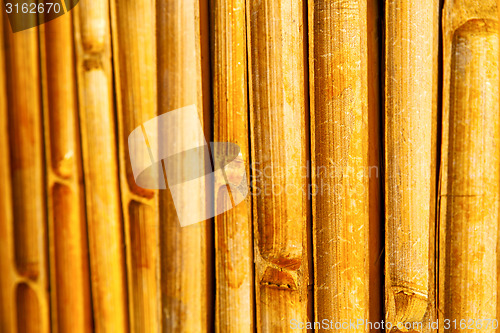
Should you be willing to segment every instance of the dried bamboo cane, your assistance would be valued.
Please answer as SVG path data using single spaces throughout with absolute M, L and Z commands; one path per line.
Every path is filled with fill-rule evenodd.
M 434 33 L 433 41 L 433 66 L 432 103 L 431 148 L 431 181 L 429 203 L 430 216 L 429 221 L 429 266 L 428 297 L 427 310 L 421 323 L 417 323 L 412 325 L 415 330 L 424 333 L 436 332 L 437 310 L 437 296 L 438 290 L 437 286 L 438 280 L 436 275 L 438 271 L 436 266 L 438 254 L 437 247 L 437 237 L 436 233 L 437 225 L 437 176 L 438 172 L 437 161 L 437 156 L 438 150 L 437 146 L 438 134 L 438 110 L 441 104 L 438 93 L 440 76 L 439 75 L 439 63 L 437 60 L 440 55 L 440 39 L 439 35 L 440 27 L 440 14 L 442 1 L 439 0 L 439 5 L 433 5 L 433 21 L 432 25 Z
M 0 331 L 5 332 L 17 332 L 16 321 L 15 286 L 16 279 L 15 266 L 13 222 L 12 195 L 10 165 L 8 130 L 8 114 L 7 93 L 5 71 L 6 65 L 5 61 L 4 30 L 9 29 L 3 22 L 5 16 L 0 14 L 0 123 L 0 182 L 3 186 L 0 186 L 0 273 L 0 311 Z
M 247 7 L 251 125 L 254 191 L 255 268 L 257 332 L 288 332 L 296 326 L 294 321 L 305 322 L 311 318 L 310 306 L 312 299 L 308 292 L 310 271 L 308 239 L 309 202 L 307 196 L 307 168 L 308 144 L 306 98 L 305 84 L 306 68 L 303 22 L 304 18 L 304 3 L 300 1 L 248 1 Z
M 46 251 L 46 235 L 43 144 L 42 125 L 42 106 L 40 92 L 39 41 L 37 28 L 23 31 L 14 34 L 6 21 L 4 23 L 6 84 L 7 89 L 10 160 L 13 211 L 14 259 L 19 277 L 15 292 L 15 300 L 12 305 L 16 307 L 18 330 L 22 332 L 49 332 L 49 308 L 48 279 Z
M 367 4 L 365 0 L 344 2 L 310 0 L 309 4 L 310 56 L 311 121 L 313 196 L 313 226 L 315 285 L 315 320 L 319 322 L 326 318 L 369 320 L 369 250 L 367 246 L 369 232 L 368 189 L 368 149 L 367 40 Z M 361 325 L 348 331 L 357 332 L 369 332 L 367 326 Z
M 492 325 L 477 327 L 478 319 L 495 319 L 497 314 L 497 253 L 499 210 L 500 170 L 499 71 L 498 66 L 499 41 L 497 24 L 498 20 L 495 0 L 482 1 L 456 0 L 445 3 L 443 23 L 444 39 L 444 71 L 442 145 L 439 215 L 440 227 L 440 284 L 439 303 L 442 320 L 449 319 L 453 330 L 453 320 L 465 320 L 469 332 L 496 332 Z M 445 321 L 439 331 L 446 332 Z
M 156 72 L 155 1 L 138 2 L 126 0 L 127 1 L 111 1 L 115 80 L 119 128 L 120 174 L 122 201 L 127 249 L 128 285 L 130 320 L 131 332 L 161 332 L 161 311 L 159 271 L 159 216 L 157 191 L 142 189 L 136 185 L 131 167 L 128 144 L 128 135 L 137 127 L 156 116 L 157 112 Z
M 212 53 L 214 112 L 214 142 L 229 142 L 238 144 L 241 150 L 243 162 L 249 162 L 248 121 L 246 59 L 245 0 L 212 0 Z M 215 218 L 216 278 L 216 305 L 215 326 L 217 332 L 254 332 L 253 318 L 254 314 L 253 305 L 253 261 L 251 200 L 248 196 L 243 202 L 231 210 Z M 226 198 L 227 204 L 231 205 L 230 198 Z M 246 175 L 250 174 L 247 166 Z
M 95 328 L 96 332 L 124 332 L 128 330 L 122 228 L 119 187 L 114 113 L 113 111 L 111 53 L 108 2 L 103 0 L 82 0 L 73 11 L 76 47 L 76 60 L 79 108 L 82 143 L 83 169 L 84 173 L 91 274 L 91 285 Z
M 42 77 L 44 85 L 44 96 L 45 150 L 47 170 L 47 187 L 48 223 L 50 244 L 49 249 L 51 265 L 51 281 L 52 331 L 57 332 L 88 332 L 92 331 L 86 221 L 83 204 L 83 195 L 78 125 L 78 116 L 74 66 L 74 55 L 72 25 L 72 14 L 70 13 L 39 27 L 42 62 Z
M 391 1 L 386 2 L 385 97 L 385 155 L 386 177 L 385 182 L 386 232 L 385 298 L 386 306 L 386 320 L 394 324 L 400 323 L 422 322 L 428 308 L 431 264 L 430 253 L 430 227 L 433 214 L 431 206 L 434 182 L 432 175 L 433 155 L 433 124 L 436 100 L 433 96 L 436 91 L 435 68 L 435 40 L 438 36 L 435 27 L 435 9 L 438 4 L 436 0 L 414 1 Z
M 430 189 L 431 193 L 429 200 L 430 215 L 429 222 L 429 267 L 428 298 L 427 311 L 424 317 L 421 329 L 422 333 L 427 333 L 436 332 L 436 328 L 430 324 L 437 321 L 438 311 L 437 313 L 438 306 L 437 301 L 438 295 L 438 280 L 437 276 L 438 272 L 438 259 L 439 253 L 437 245 L 437 230 L 438 226 L 437 219 L 438 185 L 438 133 L 438 116 L 442 104 L 440 100 L 439 91 L 441 77 L 439 73 L 440 66 L 439 59 L 441 49 L 440 32 L 440 28 L 441 22 L 440 17 L 443 0 L 438 0 L 433 7 L 433 29 L 434 33 L 433 42 L 433 73 L 432 106 L 431 144 L 431 185 Z
M 211 229 L 210 222 L 202 222 L 184 227 L 180 225 L 170 192 L 167 190 L 160 193 L 160 235 L 161 271 L 163 330 L 167 332 L 206 332 L 211 330 L 211 320 L 212 298 L 210 294 L 211 274 Z M 208 36 L 200 35 L 208 30 L 208 2 L 193 0 L 157 0 L 157 48 L 158 70 L 158 115 L 195 104 L 201 122 L 205 129 L 206 142 L 209 125 L 210 103 L 208 86 L 210 79 L 208 70 L 210 58 L 207 52 Z M 159 139 L 169 142 L 177 142 L 181 145 L 185 136 L 190 136 L 189 129 L 171 128 L 168 137 Z M 199 209 L 204 209 L 206 203 L 198 198 L 190 198 L 199 201 Z M 200 188 L 200 195 L 205 189 Z

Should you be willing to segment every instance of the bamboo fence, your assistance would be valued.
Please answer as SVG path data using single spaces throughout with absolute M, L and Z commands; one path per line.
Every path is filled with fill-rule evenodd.
M 218 332 L 419 332 L 500 332 L 500 135 L 499 8 L 495 0 L 79 0 L 56 1 L 49 7 L 48 1 L 4 0 L 0 20 L 0 332 Z M 140 147 L 132 133 L 141 134 Z

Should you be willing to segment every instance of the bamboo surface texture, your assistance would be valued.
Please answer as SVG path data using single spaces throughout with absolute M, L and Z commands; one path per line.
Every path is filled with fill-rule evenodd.
M 443 29 L 444 33 L 444 71 L 442 145 L 442 159 L 440 179 L 439 215 L 440 247 L 440 285 L 439 304 L 443 319 L 456 320 L 482 318 L 496 318 L 497 312 L 498 233 L 499 213 L 500 167 L 499 79 L 498 62 L 499 45 L 496 1 L 478 1 L 456 0 L 447 3 L 444 9 Z M 470 332 L 497 332 L 492 326 L 478 328 L 474 325 Z
M 99 0 L 95 1 L 82 1 L 74 10 L 74 20 L 76 52 L 76 66 L 83 163 L 85 182 L 86 205 L 91 278 L 92 304 L 95 332 L 123 332 L 128 330 L 127 293 L 125 278 L 125 257 L 123 247 L 123 226 L 120 199 L 114 112 L 109 9 L 107 1 Z
M 119 147 L 121 198 L 125 232 L 127 253 L 128 298 L 131 332 L 146 332 L 157 333 L 161 332 L 161 309 L 159 263 L 159 224 L 158 191 L 142 189 L 135 183 L 129 159 L 128 135 L 136 128 L 157 115 L 156 65 L 155 1 L 140 2 L 132 1 L 111 1 L 111 12 L 113 32 L 113 51 L 118 55 L 113 58 L 114 64 L 119 136 Z
M 439 4 L 435 0 L 417 1 L 390 1 L 386 3 L 385 66 L 385 205 L 386 227 L 385 242 L 385 294 L 386 320 L 392 323 L 422 322 L 429 304 L 429 270 L 431 262 L 429 248 L 430 239 L 431 199 L 434 183 L 432 177 L 433 107 L 434 82 L 434 40 L 437 36 L 434 21 L 435 6 Z
M 56 286 L 51 294 L 51 302 L 52 332 L 88 332 L 92 331 L 87 236 L 81 172 L 80 145 L 78 126 L 77 94 L 75 81 L 73 36 L 72 31 L 72 15 L 69 14 L 40 27 L 42 75 L 44 90 L 43 98 L 46 166 L 47 180 L 47 191 L 49 251 L 51 265 L 50 284 Z
M 308 155 L 306 93 L 305 86 L 306 67 L 304 32 L 304 3 L 300 1 L 248 1 L 247 6 L 247 23 L 249 58 L 249 72 L 253 169 L 260 170 L 260 174 L 254 173 L 254 196 L 253 203 L 255 243 L 255 272 L 257 332 L 289 332 L 290 320 L 305 322 L 311 319 L 311 308 L 312 296 L 308 288 L 311 272 L 308 232 L 309 222 L 309 204 L 307 196 L 307 173 L 306 169 Z
M 367 84 L 368 80 L 367 59 L 367 2 L 362 0 L 343 3 L 337 2 L 309 1 L 309 20 L 311 35 L 309 41 L 311 59 L 310 64 L 311 109 L 312 173 L 316 193 L 313 197 L 313 220 L 315 299 L 315 320 L 320 321 L 324 318 L 354 318 L 369 320 L 369 254 L 367 245 L 369 232 L 368 181 L 368 97 Z M 349 330 L 355 332 L 368 332 L 366 325 Z
M 247 62 L 245 6 L 245 0 L 212 0 L 211 27 L 213 52 L 212 56 L 214 109 L 214 142 L 231 142 L 237 144 L 241 150 L 241 163 L 249 162 L 247 83 Z M 253 287 L 253 249 L 251 199 L 248 195 L 245 201 L 226 213 L 215 217 L 215 241 L 216 293 L 215 324 L 216 332 L 254 332 Z M 216 196 L 215 201 L 216 207 L 221 200 L 223 205 L 231 205 L 231 199 L 228 195 L 220 199 Z M 249 175 L 248 163 L 245 175 Z M 214 188 L 214 194 L 220 189 Z
M 210 332 L 211 312 L 211 273 L 212 257 L 210 241 L 212 233 L 210 220 L 181 228 L 170 193 L 163 191 L 160 196 L 160 227 L 161 249 L 162 318 L 165 325 L 164 332 Z M 157 13 L 158 77 L 158 115 L 195 104 L 202 126 L 208 129 L 210 110 L 209 92 L 205 86 L 211 78 L 203 71 L 210 59 L 206 56 L 202 58 L 203 46 L 201 32 L 207 29 L 203 24 L 208 24 L 207 9 L 197 0 L 168 0 L 157 2 Z M 190 136 L 189 129 L 169 127 L 167 136 L 164 140 L 182 143 L 185 135 Z M 200 186 L 197 210 L 206 209 L 202 194 L 206 189 Z M 185 162 L 179 159 L 180 169 Z M 198 160 L 202 160 L 207 156 L 200 156 Z
M 13 232 L 14 222 L 13 215 L 10 164 L 8 125 L 8 107 L 5 68 L 6 68 L 4 40 L 6 32 L 8 28 L 4 23 L 5 15 L 0 15 L 0 65 L 2 70 L 0 72 L 0 181 L 2 185 L 0 188 L 0 270 L 3 274 L 0 274 L 0 326 L 3 330 L 15 332 L 17 330 L 15 294 L 15 285 L 17 278 L 14 254 L 14 230 Z
M 500 95 L 498 0 L 77 0 L 67 0 L 53 4 L 25 0 L 2 2 L 0 18 L 0 333 L 28 332 L 219 333 L 331 332 L 394 333 L 497 332 L 500 315 Z
M 17 329 L 22 332 L 50 332 L 49 297 L 47 290 L 49 282 L 46 234 L 47 236 L 45 209 L 43 137 L 42 128 L 42 109 L 38 28 L 13 34 L 7 21 L 4 21 L 5 65 L 8 111 L 8 127 L 10 150 L 10 161 L 13 213 L 13 234 L 14 264 L 17 271 L 16 285 L 11 285 L 7 292 L 13 292 L 15 301 L 10 304 L 16 308 Z M 32 320 L 24 320 L 25 315 Z

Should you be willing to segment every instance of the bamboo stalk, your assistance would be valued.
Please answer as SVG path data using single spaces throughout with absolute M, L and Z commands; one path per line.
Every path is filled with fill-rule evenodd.
M 40 79 L 38 33 L 37 28 L 19 32 L 14 34 L 4 20 L 6 84 L 7 89 L 9 140 L 10 148 L 10 160 L 13 212 L 14 258 L 19 278 L 17 282 L 24 281 L 16 286 L 14 302 L 17 312 L 17 325 L 19 330 L 25 332 L 49 332 L 49 296 L 47 291 L 48 281 L 46 250 L 45 204 L 42 123 L 41 119 L 42 109 L 40 91 Z M 28 324 L 25 318 L 32 318 Z
M 438 4 L 436 0 L 416 1 L 390 1 L 386 3 L 385 98 L 385 154 L 386 176 L 385 184 L 386 230 L 385 300 L 386 304 L 386 320 L 395 324 L 400 323 L 422 322 L 428 308 L 431 264 L 429 241 L 433 213 L 431 205 L 434 182 L 432 175 L 433 155 L 433 122 L 435 110 L 435 99 L 432 95 L 436 92 L 435 79 L 435 38 L 438 38 L 435 27 L 435 9 Z
M 212 0 L 212 57 L 214 108 L 214 142 L 233 142 L 240 146 L 243 163 L 249 162 L 247 86 L 245 8 L 245 0 Z M 231 210 L 215 218 L 216 278 L 216 307 L 215 326 L 217 332 L 254 332 L 253 316 L 254 318 L 252 224 L 250 196 L 243 202 Z M 231 200 L 227 196 L 225 204 L 231 205 Z M 245 169 L 248 176 L 248 163 Z
M 160 196 L 160 236 L 162 300 L 163 330 L 167 332 L 206 332 L 211 330 L 211 320 L 212 298 L 210 294 L 211 274 L 210 270 L 211 260 L 211 230 L 209 221 L 202 222 L 184 227 L 180 225 L 170 191 L 161 191 Z M 201 35 L 207 28 L 207 2 L 195 0 L 158 0 L 157 9 L 158 107 L 158 115 L 194 104 L 205 130 L 206 141 L 209 126 L 210 104 L 208 85 L 210 78 L 206 71 L 209 66 L 210 56 L 206 54 L 208 38 Z M 167 142 L 177 142 L 180 147 L 192 135 L 187 128 L 167 128 L 167 137 L 161 139 Z M 205 209 L 206 203 L 200 198 L 187 198 L 199 201 L 198 210 Z M 181 169 L 182 165 L 188 162 L 179 159 L 177 167 Z M 200 197 L 205 189 L 199 188 Z
M 122 201 L 127 249 L 128 282 L 130 325 L 132 332 L 161 332 L 161 311 L 159 271 L 159 216 L 157 191 L 143 189 L 137 186 L 134 180 L 129 157 L 128 137 L 131 132 L 146 121 L 155 117 L 157 113 L 155 16 L 155 1 L 142 2 L 128 1 L 111 1 L 113 32 L 114 66 L 116 82 L 117 112 L 119 124 L 119 151 L 121 172 L 120 174 Z
M 38 301 L 40 300 L 34 288 L 25 282 L 17 284 L 16 292 L 16 296 L 15 300 L 18 308 L 17 311 L 17 322 L 18 332 L 39 332 L 43 327 L 43 321 L 47 322 L 46 327 L 48 327 L 48 319 L 44 319 L 41 314 L 43 311 L 39 308 L 43 305 Z
M 306 66 L 303 24 L 304 6 L 302 1 L 248 1 L 247 7 L 251 125 L 254 190 L 253 206 L 255 235 L 255 261 L 257 332 L 289 332 L 293 320 L 304 322 L 311 318 L 310 305 L 313 298 L 308 293 L 310 271 L 308 239 L 309 205 L 307 197 L 307 125 L 306 95 L 305 86 Z
M 0 14 L 0 119 L 0 182 L 3 186 L 0 186 L 0 273 L 0 311 L 0 331 L 11 332 L 17 331 L 16 322 L 16 307 L 14 294 L 16 277 L 15 272 L 15 262 L 14 245 L 12 196 L 9 147 L 8 128 L 8 110 L 5 68 L 6 69 L 5 57 L 4 30 L 10 29 L 3 22 L 5 16 Z
M 369 230 L 368 189 L 368 160 L 367 31 L 367 1 L 353 1 L 347 2 L 310 0 L 309 4 L 310 44 L 311 129 L 312 151 L 312 172 L 314 188 L 317 193 L 313 193 L 313 224 L 315 287 L 315 318 L 317 322 L 325 318 L 352 318 L 369 320 L 369 250 L 367 246 Z M 349 331 L 358 332 L 368 332 L 367 327 L 362 325 Z
M 436 322 L 438 318 L 438 262 L 439 252 L 437 244 L 438 240 L 437 230 L 438 228 L 437 208 L 438 202 L 438 142 L 438 117 L 441 113 L 442 102 L 439 95 L 440 81 L 442 78 L 440 74 L 440 64 L 438 60 L 442 51 L 441 46 L 441 37 L 440 30 L 441 20 L 440 16 L 443 1 L 438 0 L 433 7 L 433 31 L 434 35 L 433 40 L 433 81 L 432 100 L 431 151 L 431 185 L 430 189 L 431 193 L 429 200 L 430 215 L 429 222 L 429 267 L 428 298 L 427 311 L 424 317 L 422 332 L 427 333 L 436 332 L 436 328 L 429 324 Z
M 446 2 L 443 19 L 444 45 L 443 136 L 440 187 L 440 285 L 439 304 L 443 319 L 454 320 L 488 318 L 495 319 L 497 314 L 497 254 L 499 213 L 500 167 L 499 80 L 498 59 L 499 45 L 496 1 L 492 0 L 480 2 L 464 0 Z M 475 322 L 470 332 L 497 332 L 492 326 L 477 328 Z M 441 327 L 443 333 L 446 327 Z
M 76 46 L 76 61 L 80 120 L 82 142 L 83 168 L 85 180 L 85 193 L 89 242 L 92 297 L 96 332 L 126 332 L 128 328 L 123 246 L 119 187 L 114 113 L 113 111 L 111 55 L 109 24 L 109 8 L 106 0 L 91 1 L 83 0 L 74 10 L 74 23 Z
M 49 238 L 50 242 L 49 251 L 51 262 L 51 281 L 52 331 L 57 332 L 88 332 L 92 330 L 86 222 L 82 198 L 80 155 L 75 80 L 72 23 L 72 14 L 67 14 L 40 27 L 42 76 L 45 88 L 44 95 L 45 150 L 47 170 L 47 195 Z

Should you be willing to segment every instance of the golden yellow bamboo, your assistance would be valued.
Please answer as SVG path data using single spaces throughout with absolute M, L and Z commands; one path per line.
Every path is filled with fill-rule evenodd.
M 108 2 L 103 0 L 81 0 L 78 6 L 73 10 L 76 48 L 76 66 L 82 149 L 89 245 L 93 309 L 95 329 L 98 332 L 123 332 L 128 330 L 124 259 L 119 187 L 113 97 L 110 32 Z
M 0 73 L 0 182 L 3 186 L 0 186 L 0 273 L 0 311 L 0 331 L 11 332 L 17 331 L 16 322 L 15 284 L 16 283 L 14 245 L 12 194 L 11 184 L 10 161 L 8 132 L 8 113 L 7 92 L 5 72 L 3 69 Z M 4 25 L 4 15 L 0 15 L 0 65 L 2 69 L 5 68 L 5 55 L 4 30 L 11 29 L 6 25 Z
M 160 193 L 160 230 L 162 313 L 163 332 L 208 332 L 212 325 L 212 308 L 210 291 L 212 282 L 210 269 L 211 263 L 211 222 L 202 222 L 184 227 L 180 226 L 170 192 L 167 190 Z M 208 31 L 207 2 L 195 0 L 157 0 L 157 17 L 158 115 L 195 104 L 201 122 L 205 129 L 205 135 L 208 142 L 210 99 L 208 86 L 210 79 L 208 71 L 210 58 L 208 52 L 208 36 L 200 35 Z M 168 142 L 183 142 L 185 136 L 190 137 L 189 129 L 177 128 L 168 128 L 167 138 L 159 138 Z M 190 198 L 199 202 L 198 209 L 205 209 L 206 203 L 198 198 Z M 200 195 L 206 188 L 200 188 Z
M 155 1 L 140 2 L 134 1 L 111 1 L 115 81 L 119 134 L 120 175 L 123 213 L 127 248 L 128 302 L 130 317 L 130 327 L 132 332 L 161 332 L 161 309 L 159 267 L 159 216 L 157 191 L 142 189 L 136 185 L 131 167 L 128 144 L 128 136 L 137 127 L 156 116 L 157 112 L 156 69 L 156 50 Z
M 304 32 L 304 3 L 300 1 L 248 1 L 247 6 L 247 25 L 249 56 L 249 76 L 250 92 L 253 177 L 255 250 L 256 318 L 258 332 L 287 332 L 296 325 L 293 321 L 304 322 L 311 318 L 310 306 L 313 297 L 308 292 L 310 272 L 308 237 L 309 203 L 307 197 L 307 167 L 308 141 L 305 81 L 306 71 Z
M 431 194 L 429 200 L 430 215 L 429 222 L 429 267 L 428 298 L 427 311 L 424 317 L 423 322 L 422 332 L 427 333 L 436 332 L 436 328 L 429 324 L 436 322 L 438 318 L 438 282 L 437 273 L 438 275 L 437 263 L 439 255 L 439 250 L 437 244 L 438 236 L 436 231 L 438 224 L 437 214 L 438 192 L 438 143 L 440 136 L 438 132 L 438 117 L 441 113 L 440 108 L 442 105 L 439 93 L 440 85 L 442 78 L 440 71 L 440 64 L 438 60 L 441 53 L 441 27 L 441 5 L 433 5 L 433 30 L 434 34 L 433 41 L 433 75 L 432 104 L 431 157 L 431 188 L 430 186 Z
M 368 190 L 368 107 L 367 84 L 368 75 L 367 62 L 367 3 L 363 0 L 355 0 L 347 2 L 310 0 L 309 5 L 310 54 L 311 120 L 311 145 L 313 188 L 313 227 L 315 294 L 315 318 L 317 322 L 325 318 L 352 318 L 369 320 L 369 250 L 367 246 L 369 231 Z M 362 325 L 349 331 L 356 332 L 368 332 L 367 327 Z
M 13 212 L 14 258 L 19 278 L 15 291 L 15 297 L 12 305 L 16 307 L 18 330 L 25 332 L 49 332 L 49 295 L 47 291 L 48 286 L 46 228 L 42 120 L 42 106 L 40 90 L 39 43 L 37 28 L 23 31 L 14 34 L 6 21 L 4 22 L 6 84 L 7 88 L 9 141 Z M 28 324 L 25 318 L 31 318 Z M 37 19 L 31 16 L 26 19 Z
M 414 1 L 386 1 L 385 12 L 385 62 L 385 182 L 385 202 L 386 228 L 385 247 L 386 263 L 385 286 L 386 320 L 392 323 L 422 322 L 429 302 L 429 271 L 431 267 L 429 241 L 432 212 L 430 203 L 433 198 L 434 181 L 432 176 L 433 154 L 433 123 L 435 108 L 433 95 L 436 91 L 435 86 L 435 40 L 438 36 L 435 27 L 435 9 L 438 4 L 436 0 Z
M 22 282 L 17 285 L 15 301 L 17 305 L 17 326 L 18 332 L 33 332 L 48 331 L 43 329 L 49 326 L 48 319 L 42 318 L 43 308 L 41 309 L 44 305 L 40 303 L 40 299 L 35 291 L 35 289 L 26 282 Z
M 40 27 L 40 35 L 42 74 L 44 90 L 44 101 L 45 153 L 46 157 L 48 220 L 51 268 L 50 280 L 51 286 L 52 330 L 56 332 L 88 332 L 92 331 L 86 221 L 82 199 L 83 195 L 79 138 L 77 101 L 75 81 L 72 23 L 72 14 L 67 14 Z
M 243 163 L 249 162 L 248 126 L 246 40 L 245 18 L 246 8 L 244 0 L 212 0 L 212 11 L 211 15 L 213 85 L 214 107 L 214 142 L 229 142 L 238 144 L 241 150 Z M 217 332 L 254 332 L 253 260 L 251 200 L 248 196 L 244 201 L 231 210 L 215 218 L 216 280 L 216 293 L 215 326 Z M 231 205 L 230 197 L 226 197 L 227 204 Z M 248 163 L 245 172 L 249 175 Z
M 440 226 L 440 252 L 439 303 L 442 320 L 448 319 L 453 330 L 455 319 L 459 328 L 468 327 L 470 332 L 497 332 L 492 325 L 477 327 L 478 319 L 495 319 L 497 314 L 497 277 L 500 174 L 499 64 L 498 60 L 499 46 L 497 7 L 495 0 L 482 1 L 457 0 L 446 2 L 443 18 L 444 46 L 443 132 L 441 163 L 439 216 Z M 445 333 L 446 321 L 440 331 Z
M 9 144 L 17 149 L 11 149 L 11 164 L 14 210 L 15 256 L 17 268 L 21 275 L 31 279 L 36 279 L 45 274 L 43 251 L 45 245 L 41 236 L 45 233 L 44 224 L 44 209 L 42 137 L 41 107 L 39 66 L 38 29 L 34 29 L 14 34 L 4 28 L 6 44 L 6 59 L 9 123 Z

